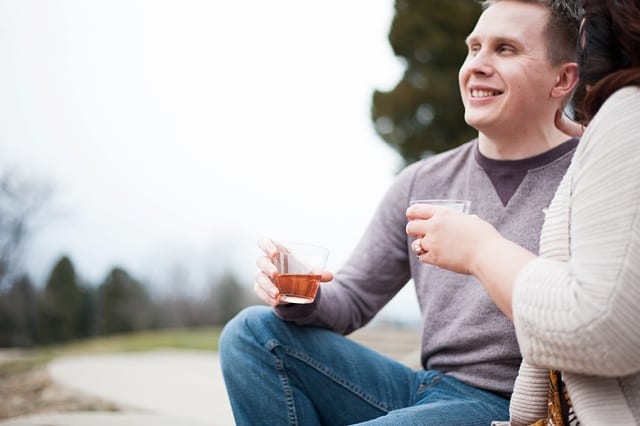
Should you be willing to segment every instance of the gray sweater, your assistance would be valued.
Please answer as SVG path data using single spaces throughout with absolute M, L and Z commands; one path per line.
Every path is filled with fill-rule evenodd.
M 335 274 L 334 282 L 323 284 L 315 304 L 277 307 L 276 312 L 280 317 L 301 324 L 317 325 L 347 334 L 365 325 L 412 278 L 422 315 L 422 337 L 421 360 L 424 368 L 441 371 L 471 385 L 491 391 L 506 394 L 511 392 L 521 359 L 513 325 L 496 307 L 480 283 L 473 277 L 454 273 L 420 263 L 410 249 L 411 240 L 405 232 L 407 221 L 405 213 L 411 199 L 436 199 L 449 198 L 471 200 L 470 212 L 490 222 L 505 237 L 536 253 L 543 219 L 543 209 L 548 206 L 574 152 L 576 141 L 570 141 L 538 156 L 524 160 L 508 161 L 491 160 L 481 155 L 475 140 L 460 147 L 410 165 L 399 174 L 381 202 L 361 240 L 343 268 Z M 502 181 L 512 188 L 510 197 L 505 197 Z M 513 177 L 520 173 L 519 185 L 512 185 Z

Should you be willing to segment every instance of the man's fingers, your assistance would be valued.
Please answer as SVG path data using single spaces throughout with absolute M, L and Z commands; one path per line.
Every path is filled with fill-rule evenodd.
M 277 252 L 277 245 L 271 239 L 265 238 L 263 238 L 258 240 L 258 246 L 266 255 L 270 257 L 274 256 Z
M 256 264 L 259 269 L 264 273 L 270 277 L 273 277 L 279 271 L 273 263 L 271 258 L 266 256 L 259 256 L 256 260 Z
M 277 306 L 279 299 L 279 292 L 278 288 L 274 285 L 270 278 L 261 271 L 257 272 L 254 285 L 254 292 L 257 296 L 268 304 L 272 306 Z

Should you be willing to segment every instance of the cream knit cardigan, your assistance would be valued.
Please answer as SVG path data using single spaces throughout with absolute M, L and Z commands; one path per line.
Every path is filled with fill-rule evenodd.
M 561 371 L 581 425 L 640 425 L 640 88 L 628 87 L 618 91 L 607 100 L 589 126 L 577 148 L 574 158 L 547 211 L 541 235 L 540 257 L 528 263 L 517 277 L 513 294 L 514 324 L 524 360 L 515 387 L 511 403 L 511 420 L 513 425 L 527 424 L 547 415 L 548 369 L 553 368 Z

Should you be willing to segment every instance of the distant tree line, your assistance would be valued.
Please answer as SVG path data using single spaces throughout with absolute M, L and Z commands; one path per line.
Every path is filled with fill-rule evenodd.
M 207 297 L 190 297 L 186 295 L 153 296 L 144 285 L 122 268 L 114 267 L 98 286 L 83 282 L 77 274 L 70 258 L 64 255 L 53 267 L 43 288 L 38 289 L 27 275 L 19 276 L 7 288 L 0 292 L 0 347 L 23 347 L 61 343 L 88 337 L 155 329 L 212 325 L 223 325 L 243 307 L 256 302 L 249 290 L 241 286 L 231 274 L 224 274 L 212 283 Z
M 26 177 L 15 170 L 0 171 L 0 347 L 46 345 L 94 336 L 153 329 L 213 325 L 222 325 L 243 307 L 257 302 L 257 298 L 247 289 L 239 285 L 233 274 L 226 272 L 212 279 L 206 297 L 190 296 L 183 292 L 160 296 L 148 291 L 147 286 L 122 268 L 114 266 L 101 283 L 88 283 L 79 277 L 71 259 L 65 255 L 56 262 L 44 283 L 35 285 L 22 266 L 22 256 L 27 240 L 37 232 L 53 190 L 43 181 Z M 174 277 L 174 288 L 183 288 L 185 284 L 180 277 Z

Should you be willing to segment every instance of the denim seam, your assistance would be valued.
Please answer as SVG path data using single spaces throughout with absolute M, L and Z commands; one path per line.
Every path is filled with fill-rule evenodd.
M 287 374 L 283 364 L 282 360 L 276 356 L 276 368 L 279 372 L 279 376 L 280 380 L 283 390 L 286 403 L 287 412 L 289 423 L 290 425 L 294 426 L 298 425 L 297 414 L 295 408 L 295 404 L 293 395 Z
M 271 339 L 263 344 L 268 352 L 272 353 L 275 358 L 275 367 L 278 372 L 278 374 L 284 395 L 288 419 L 290 425 L 295 426 L 299 424 L 295 407 L 295 403 L 288 376 L 282 360 L 272 351 L 281 344 L 275 339 Z
M 414 403 L 421 399 L 423 394 L 428 390 L 434 387 L 439 381 L 442 376 L 440 374 L 436 374 L 427 384 L 426 380 L 430 377 L 426 376 L 424 381 L 421 382 L 418 386 L 414 400 Z
M 436 375 L 429 383 L 426 384 L 425 383 L 426 387 L 431 388 L 435 386 L 440 380 L 442 376 L 440 375 Z
M 303 353 L 299 352 L 287 347 L 283 346 L 285 353 L 289 356 L 305 363 L 337 384 L 343 387 L 373 406 L 378 409 L 386 413 L 388 413 L 392 408 L 368 394 L 363 390 L 355 386 L 347 381 L 332 373 L 332 371 L 319 362 Z

